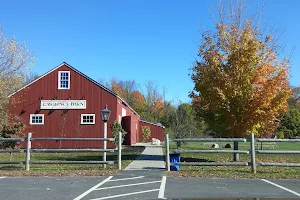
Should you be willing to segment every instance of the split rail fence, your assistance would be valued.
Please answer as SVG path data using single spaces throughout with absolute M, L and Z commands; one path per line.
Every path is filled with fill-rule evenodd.
M 118 157 L 117 161 L 118 165 L 118 169 L 121 170 L 121 162 L 122 136 L 120 132 L 117 139 L 113 138 L 33 138 L 32 133 L 28 133 L 28 136 L 24 138 L 0 138 L 0 141 L 4 141 L 25 142 L 26 144 L 26 149 L 0 149 L 0 153 L 17 153 L 15 152 L 25 153 L 25 161 L 0 161 L 0 164 L 21 164 L 25 165 L 25 168 L 28 172 L 30 168 L 30 164 L 103 164 L 104 168 L 106 168 L 106 164 L 115 164 L 115 161 L 106 161 L 106 152 L 118 152 Z M 106 145 L 107 141 L 117 142 L 117 148 L 111 149 L 107 149 L 105 144 L 104 146 L 102 149 L 99 148 L 74 149 L 43 149 L 31 148 L 31 143 L 35 141 L 47 141 L 45 140 L 58 141 L 99 141 L 105 143 Z M 103 152 L 103 161 L 31 161 L 31 152 L 48 153 L 60 153 L 83 152 Z
M 251 166 L 251 172 L 256 173 L 256 166 L 271 166 L 294 167 L 300 167 L 300 163 L 280 163 L 260 162 L 256 162 L 256 153 L 259 154 L 300 154 L 300 151 L 273 150 L 255 150 L 255 142 L 268 142 L 273 144 L 277 142 L 299 142 L 300 144 L 300 139 L 280 139 L 254 138 L 253 132 L 249 138 L 197 138 L 175 139 L 169 139 L 169 135 L 165 134 L 166 159 L 166 170 L 170 171 L 170 165 L 189 166 Z M 184 153 L 190 153 L 194 154 L 205 153 L 223 153 L 244 154 L 250 154 L 250 162 L 170 162 L 170 154 L 181 154 Z M 170 143 L 175 141 L 176 143 L 181 142 L 236 142 L 234 143 L 243 142 L 250 142 L 249 150 L 188 150 L 180 149 L 170 150 Z

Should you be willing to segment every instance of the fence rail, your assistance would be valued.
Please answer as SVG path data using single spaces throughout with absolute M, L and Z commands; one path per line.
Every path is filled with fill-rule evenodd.
M 190 166 L 248 166 L 248 162 L 178 162 L 180 163 L 175 163 L 175 165 Z
M 44 153 L 42 152 L 47 153 L 45 152 L 50 153 L 50 152 L 57 153 L 62 153 L 79 152 L 111 152 L 111 153 L 116 151 L 116 149 L 31 149 L 30 152 L 35 152 Z
M 237 150 L 180 150 L 176 149 L 176 150 L 169 152 L 172 154 L 190 153 L 234 153 L 249 154 L 249 151 Z
M 48 140 L 57 141 L 110 141 L 114 142 L 116 140 L 113 138 L 31 138 L 31 141 L 37 140 L 50 141 Z
M 184 139 L 169 139 L 169 142 L 245 142 L 248 140 L 244 138 L 186 138 Z
M 276 163 L 264 162 L 260 162 L 256 164 L 258 165 L 256 166 L 274 166 L 289 167 L 300 167 L 300 163 Z
M 113 164 L 116 162 L 112 161 L 34 161 L 30 162 L 30 164 Z
M 27 150 L 25 149 L 3 149 L 5 150 L 0 150 L 0 153 L 23 153 Z
M 300 142 L 300 139 L 276 139 L 262 138 L 259 138 L 255 139 L 255 141 L 260 142 Z
M 24 138 L 0 138 L 0 141 L 26 141 L 26 149 L 0 149 L 0 153 L 13 153 L 17 152 L 26 153 L 26 157 L 25 161 L 0 161 L 0 164 L 24 164 L 27 171 L 29 171 L 30 164 L 103 164 L 104 167 L 107 164 L 114 164 L 116 161 L 106 161 L 106 152 L 118 152 L 118 157 L 117 161 L 118 165 L 118 169 L 121 170 L 121 161 L 122 135 L 120 131 L 117 139 L 113 138 L 31 138 L 32 134 L 28 132 L 28 136 Z M 48 140 L 57 141 L 103 141 L 104 143 L 107 141 L 116 142 L 118 143 L 117 148 L 107 149 L 105 144 L 103 149 L 89 148 L 91 149 L 43 149 L 31 148 L 32 141 L 42 141 L 40 140 L 50 141 Z M 104 156 L 103 157 L 103 161 L 31 161 L 31 157 L 30 153 L 33 152 L 45 153 L 48 152 L 64 153 L 77 152 L 103 152 Z
M 293 167 L 300 167 L 300 163 L 281 163 L 259 162 L 256 163 L 256 153 L 261 154 L 300 154 L 300 151 L 272 150 L 255 150 L 255 142 L 260 142 L 262 146 L 262 142 L 276 144 L 276 142 L 300 142 L 300 139 L 282 139 L 254 138 L 253 132 L 250 136 L 250 138 L 197 138 L 175 139 L 169 139 L 169 136 L 166 132 L 165 136 L 166 158 L 166 170 L 170 172 L 170 166 L 178 165 L 181 166 L 251 166 L 251 172 L 256 173 L 256 166 L 270 166 Z M 170 158 L 170 154 L 181 154 L 184 153 L 232 153 L 236 155 L 241 154 L 250 154 L 250 162 L 180 162 L 174 161 L 176 162 L 171 162 Z M 191 150 L 177 149 L 170 151 L 170 142 L 230 142 L 234 142 L 236 147 L 238 147 L 238 142 L 250 142 L 249 151 L 245 150 L 240 150 L 236 149 L 232 150 Z
M 0 138 L 0 141 L 24 141 L 27 139 L 25 138 Z
M 286 151 L 272 150 L 256 150 L 257 153 L 262 154 L 300 154 L 300 151 Z

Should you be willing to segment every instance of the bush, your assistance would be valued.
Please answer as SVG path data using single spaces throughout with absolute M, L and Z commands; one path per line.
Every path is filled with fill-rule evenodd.
M 276 134 L 277 138 L 281 139 L 285 139 L 285 135 L 283 131 L 278 131 Z
M 144 126 L 140 127 L 142 128 L 142 133 L 143 141 L 145 142 L 149 141 L 148 140 L 151 136 L 151 130 L 149 126 Z
M 23 122 L 12 122 L 14 123 L 9 123 L 5 125 L 4 124 L 0 130 L 1 131 L 0 136 L 0 137 L 5 138 L 15 138 L 24 137 L 23 132 L 25 126 Z M 12 148 L 13 149 L 17 147 L 19 143 L 20 142 L 14 141 L 1 141 L 0 143 L 0 147 L 4 149 Z
M 121 132 L 122 134 L 122 143 L 124 140 L 125 136 L 127 133 L 123 128 L 122 130 L 122 126 L 116 119 L 110 126 L 111 132 L 112 130 L 111 134 L 113 137 L 114 138 L 117 140 L 118 136 L 118 133 Z M 115 141 L 114 143 L 116 143 Z

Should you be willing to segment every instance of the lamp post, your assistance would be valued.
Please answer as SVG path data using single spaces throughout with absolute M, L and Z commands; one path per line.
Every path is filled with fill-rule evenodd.
M 101 117 L 104 123 L 104 132 L 103 137 L 106 138 L 107 138 L 107 122 L 109 119 L 111 111 L 107 109 L 107 105 L 106 104 L 105 109 L 101 110 Z M 104 141 L 103 145 L 103 149 L 106 150 L 107 146 L 107 141 Z M 103 155 L 103 161 L 106 161 L 106 152 L 104 152 Z M 105 167 L 103 168 L 106 168 L 106 164 L 102 165 Z

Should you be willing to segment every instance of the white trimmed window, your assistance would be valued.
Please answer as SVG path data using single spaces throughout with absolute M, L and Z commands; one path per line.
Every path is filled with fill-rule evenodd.
M 59 71 L 58 74 L 58 89 L 70 89 L 70 71 Z
M 44 123 L 44 114 L 30 114 L 30 125 L 43 125 Z
M 81 114 L 81 124 L 95 124 L 95 114 Z
M 125 116 L 126 116 L 126 109 L 122 108 L 122 117 Z

